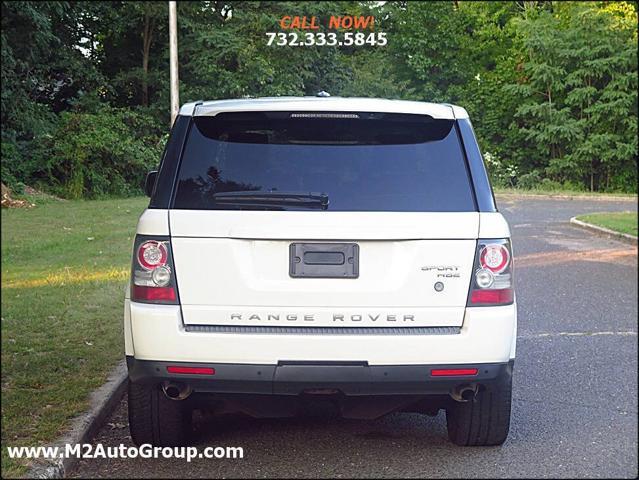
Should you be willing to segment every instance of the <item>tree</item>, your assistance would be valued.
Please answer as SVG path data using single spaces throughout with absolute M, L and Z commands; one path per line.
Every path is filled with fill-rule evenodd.
M 636 134 L 637 100 L 636 11 L 629 6 L 621 11 L 611 9 L 605 5 L 566 2 L 557 4 L 552 12 L 529 7 L 515 23 L 521 50 L 520 73 L 515 82 L 506 86 L 505 92 L 522 100 L 515 113 L 515 125 L 535 149 L 536 160 L 526 167 L 541 170 L 552 178 L 561 182 L 587 183 L 590 191 L 621 187 L 613 178 L 617 169 L 624 174 L 625 189 L 636 183 L 636 169 L 637 147 Z
M 2 2 L 1 63 L 2 94 L 1 107 L 2 137 L 2 181 L 12 184 L 18 181 L 25 181 L 37 166 L 33 165 L 32 148 L 54 125 L 57 113 L 69 108 L 86 92 L 94 89 L 100 82 L 100 75 L 80 50 L 81 28 L 77 21 L 81 7 L 67 2 Z
M 184 101 L 252 96 L 312 95 L 323 89 L 334 95 L 370 96 L 456 103 L 468 109 L 494 181 L 498 184 L 528 186 L 539 185 L 615 191 L 637 191 L 637 13 L 636 2 L 561 2 L 539 1 L 495 2 L 442 1 L 434 2 L 335 2 L 192 1 L 179 3 L 180 98 Z M 138 191 L 138 175 L 124 174 L 114 165 L 114 176 L 132 184 L 109 189 L 89 174 L 93 164 L 108 179 L 105 149 L 119 133 L 118 120 L 136 118 L 136 126 L 149 133 L 134 139 L 129 151 L 153 152 L 169 120 L 168 8 L 165 2 L 2 2 L 2 175 L 4 183 L 41 182 L 73 196 Z M 267 46 L 266 32 L 280 32 L 279 21 L 284 15 L 316 16 L 325 23 L 331 15 L 375 15 L 376 31 L 387 32 L 387 47 L 295 47 Z M 70 163 L 61 149 L 54 156 L 40 146 L 62 139 L 68 129 L 83 139 L 82 147 L 96 158 L 75 155 Z M 81 122 L 92 122 L 102 114 L 112 119 L 99 128 Z M 74 168 L 84 173 L 76 177 L 63 170 Z
M 389 5 L 388 10 L 392 18 L 389 35 L 392 39 L 389 43 L 389 47 L 397 61 L 394 67 L 400 79 L 408 81 L 409 86 L 420 100 L 439 102 L 454 101 L 462 86 L 471 79 L 475 69 L 464 45 L 468 45 L 470 27 L 466 13 L 468 9 L 460 9 L 455 1 L 440 1 L 438 2 L 400 2 Z

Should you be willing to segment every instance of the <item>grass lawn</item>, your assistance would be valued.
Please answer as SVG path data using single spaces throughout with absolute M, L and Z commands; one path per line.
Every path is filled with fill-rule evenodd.
M 622 233 L 638 236 L 638 216 L 637 212 L 617 212 L 613 213 L 596 213 L 579 216 L 576 219 Z
M 64 201 L 48 200 L 31 209 L 2 209 L 1 351 L 2 375 L 2 477 L 22 475 L 26 468 L 26 460 L 9 460 L 5 446 L 42 445 L 53 440 L 63 431 L 68 420 L 87 408 L 89 393 L 103 383 L 114 364 L 123 357 L 122 319 L 124 290 L 129 269 L 131 245 L 138 217 L 147 204 L 147 198 L 135 198 L 101 201 Z

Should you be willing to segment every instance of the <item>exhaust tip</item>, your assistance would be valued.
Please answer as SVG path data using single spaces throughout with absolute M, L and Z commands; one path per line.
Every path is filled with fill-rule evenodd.
M 180 393 L 180 392 L 179 388 L 175 385 L 169 385 L 169 386 L 165 388 L 165 394 L 170 398 L 175 399 L 179 397 Z
M 462 384 L 464 385 L 459 385 L 452 389 L 449 393 L 453 400 L 460 402 L 466 402 L 473 401 L 479 391 L 479 386 L 476 384 Z
M 162 385 L 162 389 L 166 397 L 172 400 L 183 400 L 187 398 L 193 392 L 190 386 L 182 383 L 172 382 L 164 382 Z
M 475 396 L 475 390 L 471 389 L 467 389 L 462 392 L 461 397 L 463 401 L 471 401 Z

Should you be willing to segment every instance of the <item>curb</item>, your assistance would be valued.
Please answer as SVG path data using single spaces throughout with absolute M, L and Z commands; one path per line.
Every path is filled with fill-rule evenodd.
M 505 192 L 503 193 L 495 193 L 495 197 L 527 198 L 548 199 L 580 200 L 605 201 L 631 201 L 636 203 L 639 197 L 633 196 L 596 195 L 587 195 L 553 194 L 542 194 L 511 192 Z
M 570 219 L 570 223 L 581 228 L 585 229 L 597 234 L 605 236 L 612 237 L 623 242 L 633 245 L 638 245 L 638 237 L 619 232 L 602 227 L 578 220 L 575 216 Z
M 66 433 L 52 444 L 47 446 L 64 448 L 65 444 L 79 444 L 88 443 L 96 433 L 106 419 L 119 403 L 126 387 L 127 372 L 126 363 L 122 359 L 110 374 L 105 384 L 90 394 L 90 405 L 89 410 L 72 420 L 71 425 Z M 78 462 L 79 458 L 71 457 L 70 458 L 41 460 L 37 463 L 33 462 L 24 478 L 63 478 L 69 475 Z

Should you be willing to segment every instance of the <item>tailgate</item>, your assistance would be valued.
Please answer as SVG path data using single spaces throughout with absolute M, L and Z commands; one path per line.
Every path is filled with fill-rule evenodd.
M 172 245 L 184 323 L 194 325 L 268 326 L 395 327 L 462 326 L 479 227 L 479 214 L 475 212 L 432 213 L 428 212 L 377 212 L 215 211 L 173 210 L 169 214 Z M 357 245 L 357 274 L 342 278 L 295 277 L 291 275 L 291 245 L 308 243 Z M 324 262 L 333 263 L 335 256 L 318 257 L 320 272 Z M 443 282 L 443 291 L 435 291 L 435 282 Z

